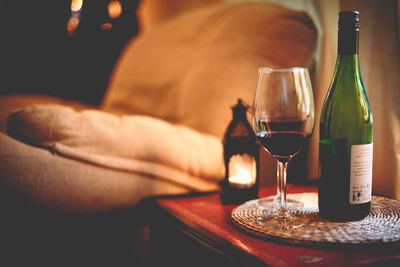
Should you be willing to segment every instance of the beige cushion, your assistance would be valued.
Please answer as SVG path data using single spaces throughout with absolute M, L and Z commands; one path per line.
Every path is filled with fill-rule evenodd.
M 217 189 L 216 182 L 223 178 L 223 155 L 221 141 L 217 138 L 207 134 L 203 134 L 184 126 L 172 124 L 159 119 L 139 115 L 123 116 L 117 116 L 97 110 L 90 109 L 77 111 L 70 107 L 54 104 L 46 105 L 33 105 L 10 115 L 8 119 L 8 131 L 9 135 L 26 143 L 48 148 L 52 151 L 68 157 L 96 164 L 105 167 L 142 174 L 152 177 L 166 180 L 194 190 L 212 190 Z
M 191 189 L 181 184 L 136 173 L 107 168 L 60 156 L 47 150 L 31 146 L 18 141 L 0 132 L 0 180 L 3 192 L 5 184 L 14 191 L 19 192 L 24 196 L 28 197 L 29 201 L 60 211 L 76 213 L 95 213 L 127 207 L 134 207 L 142 198 L 154 195 L 177 194 L 189 193 Z M 15 203 L 9 203 L 12 207 Z
M 248 103 L 252 103 L 257 77 L 257 69 L 262 66 L 308 66 L 312 57 L 316 41 L 316 30 L 309 17 L 304 13 L 292 11 L 270 3 L 240 3 L 236 4 L 219 4 L 186 13 L 150 30 L 129 43 L 116 66 L 102 107 L 111 112 L 142 114 L 153 116 L 180 123 L 200 131 L 213 134 L 221 138 L 231 118 L 231 106 L 237 102 L 237 98 L 241 98 Z
M 17 94 L 13 95 L 8 95 L 0 96 L 0 132 L 6 133 L 7 129 L 6 128 L 6 123 L 8 115 L 16 111 L 24 108 L 33 104 L 47 104 L 51 103 L 54 104 L 67 105 L 72 107 L 78 110 L 84 109 L 95 108 L 96 107 L 80 102 L 74 101 L 70 101 L 56 97 L 52 96 L 45 95 L 25 94 Z

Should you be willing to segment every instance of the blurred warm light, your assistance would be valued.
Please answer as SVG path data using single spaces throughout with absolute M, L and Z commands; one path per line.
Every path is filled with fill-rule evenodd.
M 101 29 L 104 30 L 111 30 L 113 26 L 111 23 L 105 23 L 101 25 Z
M 83 0 L 72 0 L 71 5 L 71 9 L 73 12 L 77 12 L 80 11 L 83 5 Z
M 119 0 L 112 0 L 108 5 L 108 14 L 110 18 L 115 19 L 119 17 L 121 15 L 122 11 L 122 6 Z
M 68 20 L 67 27 L 68 34 L 71 35 L 74 33 L 78 26 L 80 22 L 80 21 L 79 17 L 76 17 L 74 16 L 72 17 Z

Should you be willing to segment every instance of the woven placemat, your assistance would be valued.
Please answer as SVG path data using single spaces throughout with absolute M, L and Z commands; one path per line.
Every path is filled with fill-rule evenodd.
M 258 203 L 259 199 L 249 201 L 233 209 L 231 215 L 232 222 L 238 227 L 243 230 L 258 237 L 280 241 L 285 243 L 307 245 L 323 245 L 336 246 L 362 244 L 366 245 L 377 244 L 393 244 L 393 242 L 400 244 L 400 201 L 383 197 L 373 196 L 371 204 L 371 211 L 369 215 L 362 220 L 346 222 L 333 222 L 325 220 L 319 217 L 318 210 L 318 197 L 317 193 L 302 193 L 298 194 L 289 194 L 288 197 L 304 202 L 304 207 L 296 212 L 295 220 L 298 227 L 287 229 L 278 229 L 267 224 L 261 223 L 262 218 L 266 211 Z

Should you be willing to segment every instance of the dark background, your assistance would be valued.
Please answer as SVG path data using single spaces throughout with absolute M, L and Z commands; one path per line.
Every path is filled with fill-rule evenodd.
M 45 94 L 84 102 L 95 105 L 100 104 L 109 80 L 112 69 L 124 46 L 138 31 L 136 12 L 139 0 L 120 0 L 123 8 L 122 14 L 117 19 L 112 19 L 108 16 L 107 7 L 109 0 L 84 0 L 81 12 L 81 21 L 73 35 L 67 33 L 67 23 L 71 16 L 71 0 L 44 0 L 40 1 L 24 0 L 0 0 L 0 94 Z M 105 23 L 112 23 L 112 29 L 102 29 L 101 25 Z

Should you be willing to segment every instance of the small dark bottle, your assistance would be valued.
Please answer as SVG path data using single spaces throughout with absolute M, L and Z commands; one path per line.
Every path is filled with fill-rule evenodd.
M 355 11 L 345 11 L 339 13 L 338 42 L 338 53 L 334 75 L 322 109 L 320 123 L 319 162 L 319 211 L 321 217 L 335 221 L 344 221 L 361 219 L 369 214 L 371 205 L 372 179 L 373 129 L 372 112 L 362 80 L 359 64 L 358 51 L 359 29 L 359 13 Z

